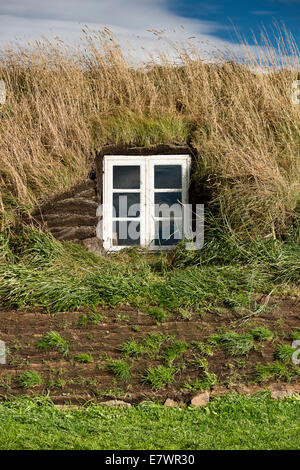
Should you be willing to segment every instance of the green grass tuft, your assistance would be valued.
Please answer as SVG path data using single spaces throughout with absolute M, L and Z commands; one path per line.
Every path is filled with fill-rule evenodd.
M 212 349 L 210 345 L 205 343 L 201 341 L 197 342 L 194 343 L 194 344 L 200 354 L 200 355 L 207 356 L 212 356 L 213 354 L 213 353 Z
M 267 365 L 257 364 L 255 368 L 255 375 L 257 382 L 262 383 L 271 380 L 282 380 L 280 379 L 289 380 L 290 376 L 288 369 L 286 365 L 278 361 Z
M 130 380 L 131 376 L 131 372 L 130 372 L 132 365 L 131 365 L 124 361 L 120 360 L 115 360 L 109 357 L 106 361 L 106 365 L 107 369 L 111 372 L 119 379 L 126 382 Z
M 185 389 L 193 390 L 198 391 L 209 390 L 215 386 L 218 382 L 217 376 L 213 373 L 206 370 L 205 372 L 204 370 L 204 376 L 200 378 L 197 378 L 193 381 L 186 382 L 183 387 Z
M 138 343 L 135 339 L 131 339 L 121 344 L 120 351 L 123 353 L 125 357 L 134 356 L 139 356 L 144 354 L 145 353 L 145 349 L 144 344 Z
M 153 318 L 155 319 L 157 323 L 161 323 L 165 321 L 167 317 L 167 315 L 163 308 L 159 307 L 152 307 L 147 309 L 147 313 Z
M 272 338 L 273 336 L 273 335 L 272 331 L 267 328 L 263 327 L 255 327 L 249 331 L 249 334 L 252 335 L 253 339 L 257 341 L 266 341 Z
M 147 369 L 143 378 L 143 382 L 151 384 L 154 389 L 160 389 L 164 387 L 173 383 L 176 370 L 174 367 L 160 365 L 156 367 L 151 367 Z
M 275 359 L 286 364 L 291 363 L 292 359 L 292 356 L 296 349 L 291 346 L 286 344 L 278 344 L 275 350 L 274 355 Z
M 93 356 L 87 353 L 79 353 L 73 357 L 76 362 L 83 363 L 89 363 L 93 362 Z
M 218 335 L 214 335 L 210 339 L 210 341 L 215 341 L 215 343 L 223 346 L 229 355 L 234 356 L 248 355 L 250 351 L 254 348 L 253 337 L 249 334 L 240 334 L 233 332 L 226 332 Z
M 17 385 L 22 388 L 30 388 L 34 387 L 43 383 L 43 379 L 42 378 L 36 371 L 25 371 L 18 374 L 16 380 Z
M 40 340 L 37 344 L 37 348 L 42 349 L 40 350 L 54 349 L 59 351 L 63 353 L 63 355 L 67 355 L 69 351 L 69 345 L 67 341 L 63 338 L 62 338 L 60 334 L 52 330 L 52 331 L 47 332 Z
M 150 357 L 155 357 L 159 352 L 163 344 L 172 340 L 173 338 L 169 335 L 158 333 L 149 333 L 138 342 L 134 339 L 130 339 L 122 344 L 120 347 L 120 349 L 126 357 L 133 356 L 141 356 L 146 354 Z
M 293 342 L 295 340 L 300 340 L 300 328 L 297 328 L 293 330 L 290 335 L 290 338 Z
M 183 355 L 184 353 L 188 348 L 188 344 L 180 340 L 176 340 L 172 345 L 168 347 L 164 356 L 166 361 L 169 366 L 172 365 L 173 361 Z
M 102 134 L 104 130 L 109 135 L 111 140 L 116 144 L 121 144 L 125 145 L 132 144 L 148 147 L 159 142 L 160 144 L 172 142 L 185 142 L 189 136 L 190 125 L 184 116 L 168 113 L 147 115 L 143 116 L 131 113 L 126 113 L 122 112 L 103 119 L 101 124 L 102 130 Z

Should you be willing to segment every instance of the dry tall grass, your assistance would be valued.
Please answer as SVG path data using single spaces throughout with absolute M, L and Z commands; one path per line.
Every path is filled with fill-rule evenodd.
M 130 60 L 125 58 L 108 31 L 98 36 L 85 34 L 85 48 L 78 52 L 68 51 L 64 46 L 43 41 L 28 47 L 0 51 L 0 77 L 6 81 L 8 96 L 7 104 L 1 106 L 0 180 L 2 227 L 12 222 L 17 212 L 28 210 L 39 200 L 68 187 L 87 174 L 91 166 L 93 150 L 105 144 L 117 143 L 150 145 L 165 142 L 191 143 L 198 151 L 195 179 L 211 186 L 214 196 L 227 220 L 237 229 L 263 234 L 285 232 L 300 207 L 300 106 L 291 105 L 291 86 L 297 75 L 299 56 L 294 44 L 288 37 L 287 46 L 279 35 L 277 53 L 266 43 L 255 57 L 250 47 L 244 46 L 245 62 L 242 66 L 233 55 L 218 53 L 218 64 L 208 64 L 201 61 L 195 49 L 177 49 L 177 66 L 162 53 L 160 65 L 148 63 L 133 66 Z M 288 57 L 288 67 L 282 67 L 282 61 Z M 264 72 L 254 73 L 249 70 L 263 68 Z

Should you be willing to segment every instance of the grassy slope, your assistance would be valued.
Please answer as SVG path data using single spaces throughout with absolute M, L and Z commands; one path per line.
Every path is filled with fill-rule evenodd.
M 196 47 L 189 44 L 174 47 L 174 53 L 183 67 L 174 66 L 174 61 L 161 54 L 161 66 L 132 63 L 123 57 L 113 38 L 108 33 L 98 36 L 94 34 L 84 37 L 85 54 L 80 48 L 75 51 L 54 44 L 41 42 L 23 49 L 1 50 L 0 78 L 6 82 L 8 98 L 0 111 L 0 208 L 3 227 L 9 225 L 20 212 L 26 212 L 38 200 L 66 188 L 87 175 L 92 163 L 91 151 L 106 144 L 145 145 L 164 143 L 190 143 L 199 151 L 194 170 L 196 188 L 203 183 L 211 190 L 223 216 L 239 231 L 265 235 L 285 232 L 299 209 L 300 195 L 299 131 L 300 107 L 291 105 L 291 84 L 297 77 L 299 53 L 288 35 L 286 45 L 280 33 L 277 39 L 278 49 L 275 54 L 273 47 L 266 45 L 258 50 L 258 57 L 252 55 L 251 49 L 244 47 L 245 65 L 240 66 L 234 52 L 226 51 L 224 56 L 216 50 L 218 66 L 205 64 L 200 59 Z M 251 73 L 262 67 L 274 73 Z
M 300 411 L 299 400 L 290 398 L 283 401 L 275 401 L 263 394 L 255 397 L 228 396 L 213 400 L 206 408 L 197 409 L 192 407 L 168 409 L 160 405 L 147 403 L 128 409 L 115 409 L 92 406 L 78 410 L 59 410 L 42 400 L 43 406 L 28 399 L 23 399 L 13 402 L 7 402 L 0 405 L 0 449 L 49 449 L 53 450 L 62 449 L 115 449 L 132 449 L 161 449 L 191 450 L 202 449 L 300 449 L 299 439 L 300 425 Z
M 223 232 L 221 237 L 215 231 L 200 252 L 187 252 L 179 247 L 175 253 L 148 256 L 135 250 L 130 250 L 111 257 L 99 257 L 79 246 L 70 243 L 62 244 L 49 235 L 33 230 L 25 230 L 22 234 L 0 238 L 0 298 L 6 304 L 19 307 L 30 306 L 41 306 L 53 311 L 73 310 L 81 306 L 94 307 L 100 303 L 104 305 L 114 305 L 128 302 L 135 306 L 158 305 L 174 311 L 182 307 L 199 307 L 226 306 L 236 310 L 251 310 L 253 294 L 259 292 L 282 292 L 288 286 L 298 285 L 300 276 L 300 251 L 299 244 L 295 243 L 298 234 L 291 234 L 290 239 L 284 243 L 269 241 L 263 243 L 248 245 L 235 242 Z

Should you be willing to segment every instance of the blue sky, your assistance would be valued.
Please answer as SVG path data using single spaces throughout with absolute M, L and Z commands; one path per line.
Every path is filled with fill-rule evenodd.
M 191 37 L 203 43 L 217 44 L 221 39 L 227 45 L 236 46 L 237 40 L 233 25 L 251 41 L 251 29 L 258 35 L 263 23 L 267 28 L 272 26 L 275 18 L 279 23 L 283 21 L 300 44 L 300 0 L 267 0 L 263 1 L 251 0 L 215 0 L 211 2 L 199 0 L 17 0 L 0 0 L 0 45 L 17 38 L 21 42 L 38 38 L 42 35 L 49 37 L 59 36 L 63 40 L 76 43 L 81 33 L 81 28 L 87 24 L 90 29 L 100 30 L 107 26 L 113 31 L 122 45 L 129 43 L 137 48 L 144 47 L 152 52 L 157 46 L 157 42 L 149 30 L 154 29 L 164 30 L 167 38 L 181 42 Z
M 252 43 L 252 30 L 258 38 L 263 24 L 269 31 L 274 25 L 274 19 L 278 24 L 284 23 L 289 31 L 291 31 L 298 44 L 300 39 L 300 0 L 231 0 L 215 0 L 211 2 L 200 0 L 168 0 L 168 5 L 171 11 L 181 16 L 188 18 L 200 18 L 205 21 L 214 21 L 229 27 L 217 32 L 216 36 L 224 40 L 231 40 L 235 41 L 236 37 L 231 29 L 232 24 Z

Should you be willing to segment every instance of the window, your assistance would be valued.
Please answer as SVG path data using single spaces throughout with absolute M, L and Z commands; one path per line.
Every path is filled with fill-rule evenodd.
M 169 248 L 183 238 L 183 206 L 188 203 L 188 190 L 190 167 L 190 155 L 184 155 L 126 156 L 109 155 L 104 157 L 103 196 L 103 245 L 106 250 L 114 251 L 123 248 L 137 245 L 155 250 Z

